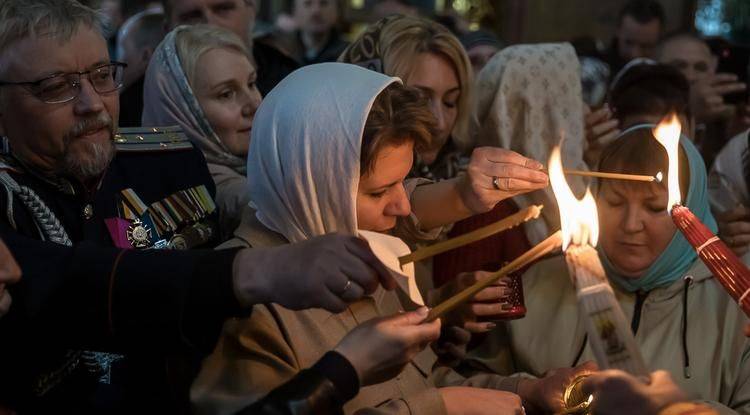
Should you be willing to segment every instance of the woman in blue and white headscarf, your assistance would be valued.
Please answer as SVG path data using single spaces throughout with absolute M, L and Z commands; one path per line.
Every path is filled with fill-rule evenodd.
M 648 368 L 666 370 L 678 385 L 694 399 L 708 403 L 720 413 L 750 413 L 750 343 L 742 334 L 747 317 L 698 258 L 694 250 L 676 228 L 667 211 L 667 183 L 641 183 L 621 181 L 606 181 L 599 184 L 595 192 L 600 226 L 599 255 L 620 306 L 629 319 L 638 345 Z M 576 293 L 563 256 L 556 256 L 533 266 L 523 277 L 527 311 L 526 318 L 508 323 L 505 330 L 495 332 L 474 353 L 471 359 L 501 374 L 524 372 L 539 376 L 551 369 L 574 365 L 594 358 L 577 301 Z M 599 167 L 602 171 L 651 175 L 667 169 L 667 153 L 652 135 L 653 124 L 639 124 L 626 130 L 604 150 Z M 714 233 L 718 228 L 709 208 L 706 168 L 698 150 L 684 135 L 680 140 L 680 185 L 684 204 Z

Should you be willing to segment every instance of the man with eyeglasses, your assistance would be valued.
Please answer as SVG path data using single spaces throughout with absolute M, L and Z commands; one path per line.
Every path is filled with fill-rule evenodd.
M 191 240 L 210 244 L 211 231 L 201 227 L 175 243 L 176 230 L 165 227 L 173 216 L 187 218 L 191 229 L 216 217 L 210 210 L 213 184 L 201 153 L 172 130 L 153 134 L 172 138 L 153 141 L 147 133 L 126 135 L 117 131 L 118 94 L 125 65 L 110 61 L 96 12 L 72 0 L 3 0 L 0 4 L 0 131 L 5 143 L 0 159 L 0 235 L 19 263 L 25 278 L 7 290 L 15 304 L 0 321 L 0 406 L 17 407 L 20 413 L 186 413 L 187 387 L 195 368 L 183 359 L 165 359 L 168 354 L 186 354 L 197 363 L 200 354 L 212 351 L 225 318 L 246 314 L 254 304 L 273 302 L 295 309 L 318 307 L 339 313 L 351 302 L 373 292 L 381 283 L 391 289 L 395 284 L 364 241 L 351 237 L 331 234 L 299 244 L 266 249 L 184 251 L 134 248 L 183 247 Z M 303 285 L 297 279 L 303 269 L 319 276 Z M 363 289 L 346 291 L 352 280 Z

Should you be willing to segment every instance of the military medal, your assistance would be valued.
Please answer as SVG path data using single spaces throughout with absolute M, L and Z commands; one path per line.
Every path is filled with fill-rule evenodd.
M 94 210 L 92 204 L 86 204 L 83 209 L 83 217 L 87 220 L 92 218 L 94 214 Z
M 140 219 L 135 218 L 131 223 L 127 230 L 127 238 L 133 247 L 137 249 L 143 249 L 147 248 L 151 246 L 151 230 L 148 226 L 143 224 Z
M 188 244 L 183 234 L 175 234 L 171 239 L 168 244 L 169 249 L 180 250 L 187 250 L 188 248 Z

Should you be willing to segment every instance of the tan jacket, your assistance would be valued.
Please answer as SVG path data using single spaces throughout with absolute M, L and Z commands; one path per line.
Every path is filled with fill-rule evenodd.
M 681 279 L 670 286 L 650 291 L 643 304 L 639 326 L 635 337 L 648 367 L 652 370 L 662 369 L 670 372 L 676 383 L 697 400 L 707 401 L 722 413 L 750 414 L 750 342 L 743 335 L 743 327 L 749 321 L 739 307 L 724 290 L 700 260 L 686 273 L 694 278 L 685 295 L 685 281 Z M 559 256 L 544 261 L 532 267 L 523 277 L 527 311 L 526 318 L 501 326 L 492 333 L 480 347 L 470 353 L 469 361 L 501 374 L 525 372 L 538 377 L 550 369 L 564 367 L 594 359 L 588 341 L 581 357 L 577 359 L 584 343 L 585 327 L 580 315 L 574 288 L 570 280 L 564 258 Z M 627 318 L 631 321 L 636 301 L 636 295 L 619 291 L 614 287 L 617 298 Z M 686 344 L 682 342 L 682 324 L 684 314 L 687 318 Z M 690 366 L 687 370 L 684 355 L 687 349 Z M 682 307 L 687 299 L 687 308 Z M 686 371 L 692 372 L 688 378 Z
M 396 293 L 380 289 L 372 296 L 353 304 L 343 313 L 335 314 L 319 309 L 293 311 L 274 304 L 255 306 L 251 318 L 230 320 L 225 324 L 222 336 L 214 352 L 203 363 L 203 367 L 191 390 L 191 399 L 198 413 L 225 414 L 234 412 L 252 403 L 291 378 L 302 369 L 311 366 L 328 351 L 333 349 L 344 336 L 359 324 L 375 317 L 391 315 L 403 310 Z M 416 356 L 396 378 L 379 384 L 361 388 L 359 394 L 343 407 L 346 414 L 442 414 L 446 412 L 440 393 L 435 386 L 468 385 L 512 391 L 516 390 L 516 380 L 496 375 L 481 375 L 466 379 L 448 368 L 433 369 L 437 359 L 435 354 L 428 348 Z M 269 231 L 249 215 L 243 218 L 243 224 L 236 232 L 238 238 L 222 246 L 272 246 L 286 243 L 281 236 Z
M 236 172 L 234 169 L 223 165 L 208 163 L 208 168 L 216 186 L 216 195 L 215 200 L 219 213 L 220 223 L 219 223 L 222 240 L 230 238 L 233 232 L 239 224 L 242 213 L 244 209 L 250 201 L 249 191 L 246 176 Z

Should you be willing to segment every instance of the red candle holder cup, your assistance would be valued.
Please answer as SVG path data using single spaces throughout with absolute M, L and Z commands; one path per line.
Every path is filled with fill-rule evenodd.
M 527 311 L 525 305 L 522 278 L 522 274 L 518 272 L 515 272 L 509 275 L 507 301 L 511 306 L 496 316 L 498 320 L 512 320 L 524 318 Z
M 507 280 L 506 293 L 505 297 L 502 301 L 504 308 L 501 312 L 493 315 L 483 316 L 477 320 L 481 322 L 494 322 L 514 320 L 524 318 L 527 311 L 525 305 L 522 278 L 523 271 L 517 271 L 507 275 Z M 499 266 L 487 267 L 489 269 L 499 269 Z M 491 305 L 497 302 L 486 302 Z
M 686 207 L 675 204 L 671 212 L 673 221 L 689 243 L 695 248 L 699 257 L 729 294 L 740 306 L 745 313 L 750 317 L 750 271 L 744 263 L 709 229 Z

